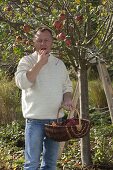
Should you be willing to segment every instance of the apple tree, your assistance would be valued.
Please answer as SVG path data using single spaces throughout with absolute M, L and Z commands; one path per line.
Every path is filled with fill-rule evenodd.
M 92 60 L 96 58 L 103 59 L 107 62 L 111 63 L 113 58 L 104 54 L 108 54 L 110 49 L 112 52 L 113 40 L 113 10 L 113 4 L 112 0 L 70 0 L 72 1 L 64 0 L 63 1 L 57 0 L 48 1 L 44 0 L 17 0 L 19 1 L 13 0 L 0 0 L 0 28 L 0 46 L 1 54 L 0 58 L 2 67 L 5 62 L 9 64 L 10 71 L 15 68 L 19 60 L 22 56 L 30 53 L 34 51 L 32 40 L 32 38 L 36 28 L 41 25 L 46 25 L 52 29 L 54 34 L 54 41 L 53 52 L 61 58 L 69 67 L 75 71 L 78 77 L 79 83 L 80 105 L 80 117 L 83 118 L 89 119 L 88 94 L 88 86 L 87 71 L 90 65 Z M 89 134 L 82 139 L 81 140 L 81 157 L 83 166 L 87 166 L 91 164 L 90 139 Z

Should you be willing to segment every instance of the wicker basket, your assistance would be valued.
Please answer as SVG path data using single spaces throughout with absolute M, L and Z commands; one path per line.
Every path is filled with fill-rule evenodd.
M 74 138 L 81 138 L 83 137 L 89 132 L 90 128 L 90 121 L 86 119 L 75 118 L 71 118 L 66 120 L 62 122 L 58 122 L 58 115 L 57 117 L 57 123 L 53 122 L 50 124 L 45 124 L 45 131 L 47 136 L 52 139 L 59 142 L 66 141 L 67 141 Z

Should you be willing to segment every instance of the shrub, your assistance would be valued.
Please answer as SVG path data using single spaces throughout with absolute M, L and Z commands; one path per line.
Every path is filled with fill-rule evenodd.
M 1 126 L 0 129 L 0 137 L 1 141 L 0 154 L 0 169 L 3 170 L 20 170 L 23 165 L 24 160 L 23 156 L 24 142 L 24 122 L 22 121 L 13 121 L 12 123 L 5 125 Z
M 91 142 L 93 162 L 93 164 L 108 165 L 113 165 L 113 138 L 112 140 L 113 132 L 113 125 L 102 125 L 104 126 L 99 127 L 101 126 L 96 126 L 91 129 Z
M 99 108 L 103 108 L 107 106 L 107 102 L 103 87 L 102 88 L 102 84 L 100 80 L 95 80 L 97 81 L 90 81 L 89 84 L 89 104 L 93 107 Z
M 20 92 L 18 88 L 16 86 L 14 80 L 10 81 L 8 80 L 4 77 L 0 82 L 0 123 L 5 124 L 3 123 L 8 123 L 14 120 L 20 119 L 22 117 L 20 113 L 21 112 L 20 101 Z

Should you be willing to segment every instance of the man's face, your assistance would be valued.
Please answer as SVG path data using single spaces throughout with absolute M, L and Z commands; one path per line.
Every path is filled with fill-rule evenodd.
M 35 36 L 35 40 L 34 45 L 36 49 L 36 50 L 39 54 L 41 50 L 46 50 L 48 54 L 49 53 L 50 53 L 52 47 L 52 43 L 53 39 L 52 41 L 52 36 L 48 30 L 43 31 L 45 32 L 38 31 Z

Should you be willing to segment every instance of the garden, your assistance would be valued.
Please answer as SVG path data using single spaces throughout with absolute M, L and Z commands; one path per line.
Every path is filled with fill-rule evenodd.
M 5 0 L 0 2 L 0 56 L 0 135 L 0 170 L 22 170 L 24 161 L 24 135 L 25 121 L 22 116 L 21 105 L 21 91 L 16 86 L 14 76 L 19 60 L 24 56 L 33 53 L 35 49 L 33 45 L 33 36 L 37 28 L 41 25 L 47 26 L 53 31 L 53 40 L 54 44 L 52 50 L 53 54 L 64 62 L 69 72 L 73 85 L 74 90 L 78 82 L 79 84 L 79 95 L 76 106 L 80 113 L 80 117 L 84 119 L 89 119 L 91 123 L 90 131 L 83 139 L 72 139 L 66 142 L 61 156 L 58 160 L 57 167 L 58 170 L 108 170 L 113 169 L 113 112 L 112 107 L 113 91 L 112 87 L 113 83 L 113 28 L 113 4 L 112 0 L 62 0 L 64 1 L 56 0 L 49 1 L 43 0 L 17 0 Z
M 14 80 L 10 81 L 5 78 L 3 80 L 3 74 L 1 75 L 0 88 L 1 99 L 0 106 L 0 124 L 1 122 L 0 133 L 1 144 L 0 151 L 0 170 L 21 170 L 23 166 L 24 160 L 24 135 L 25 121 L 22 116 L 21 110 L 20 97 L 20 92 L 15 85 Z M 87 169 L 94 170 L 101 170 L 113 169 L 113 131 L 113 127 L 110 116 L 104 91 L 102 85 L 101 81 L 99 80 L 89 80 L 89 100 L 90 105 L 89 112 L 91 124 L 90 135 L 90 139 L 92 162 L 92 166 Z M 66 142 L 61 158 L 59 158 L 57 166 L 59 170 L 82 170 L 81 160 L 80 143 L 80 139 L 73 139 Z

